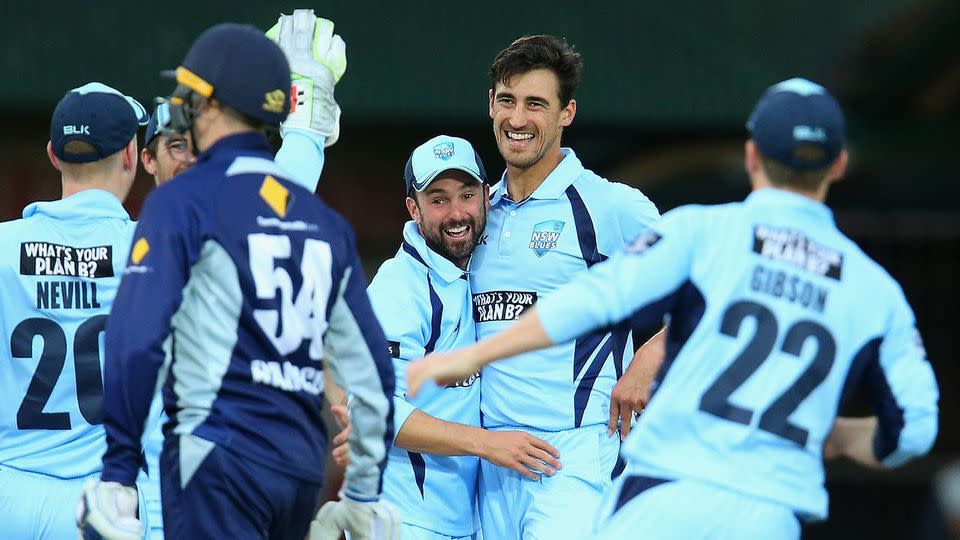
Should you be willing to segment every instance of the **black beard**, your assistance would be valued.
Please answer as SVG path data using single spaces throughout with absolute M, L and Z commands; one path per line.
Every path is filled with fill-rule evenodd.
M 485 212 L 475 220 L 462 220 L 455 222 L 447 222 L 439 227 L 435 236 L 432 231 L 428 231 L 421 226 L 420 231 L 428 247 L 435 252 L 454 263 L 458 267 L 463 267 L 472 254 L 486 225 L 486 217 Z M 465 224 L 471 228 L 470 240 L 454 247 L 448 245 L 443 234 L 443 229 L 460 226 Z

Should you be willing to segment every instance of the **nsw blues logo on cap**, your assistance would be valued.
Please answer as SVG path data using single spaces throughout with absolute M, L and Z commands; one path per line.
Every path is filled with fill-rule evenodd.
M 455 154 L 455 146 L 453 142 L 445 142 L 438 144 L 433 147 L 434 156 L 439 159 L 446 161 L 450 160 Z
M 844 145 L 845 134 L 844 117 L 839 105 L 823 86 L 802 78 L 793 78 L 771 86 L 759 100 L 748 120 L 747 127 L 754 142 L 763 154 L 796 170 L 815 170 L 827 167 L 838 157 Z
M 422 191 L 441 173 L 451 169 L 464 171 L 479 182 L 483 183 L 486 179 L 485 172 L 479 157 L 469 142 L 462 138 L 440 135 L 429 140 L 417 147 L 412 153 L 406 164 L 404 175 L 408 195 L 411 190 Z

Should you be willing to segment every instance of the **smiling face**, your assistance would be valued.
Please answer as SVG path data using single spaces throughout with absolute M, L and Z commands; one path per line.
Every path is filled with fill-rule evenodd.
M 151 144 L 152 152 L 150 147 L 144 148 L 141 157 L 145 170 L 154 177 L 156 185 L 161 185 L 192 166 L 196 159 L 194 155 L 188 138 L 181 134 L 162 134 L 157 136 L 155 144 Z
M 422 192 L 416 192 L 406 199 L 408 211 L 418 226 L 421 234 L 430 248 L 462 269 L 466 269 L 467 264 L 486 225 L 486 215 L 489 204 L 486 185 L 482 185 L 474 178 L 461 170 L 448 170 L 440 173 Z
M 550 69 L 540 68 L 517 75 L 506 82 L 498 82 L 490 92 L 489 101 L 489 114 L 492 119 L 495 136 L 500 153 L 508 166 L 522 170 L 531 168 L 547 156 L 554 156 L 559 162 L 561 131 L 571 124 L 576 112 L 576 101 L 571 99 L 565 105 L 560 102 L 558 78 Z

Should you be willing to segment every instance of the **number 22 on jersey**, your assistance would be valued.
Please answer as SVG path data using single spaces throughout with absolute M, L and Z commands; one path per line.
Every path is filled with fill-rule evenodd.
M 720 328 L 721 333 L 730 337 L 737 337 L 745 320 L 752 317 L 756 323 L 756 329 L 748 344 L 701 397 L 699 409 L 703 411 L 736 423 L 750 425 L 755 411 L 729 403 L 729 398 L 769 357 L 778 339 L 778 322 L 773 312 L 761 304 L 749 301 L 738 301 L 729 306 L 724 313 Z M 808 430 L 790 422 L 789 417 L 800 405 L 827 377 L 834 363 L 836 352 L 836 344 L 831 332 L 818 323 L 810 320 L 800 320 L 787 329 L 781 348 L 783 352 L 798 358 L 806 341 L 811 338 L 815 340 L 817 349 L 812 361 L 801 374 L 760 416 L 758 428 L 791 441 L 800 446 L 806 446 L 809 434 Z

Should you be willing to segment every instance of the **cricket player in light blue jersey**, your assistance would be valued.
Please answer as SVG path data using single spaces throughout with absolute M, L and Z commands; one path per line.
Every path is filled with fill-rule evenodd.
M 439 135 L 416 147 L 405 167 L 406 205 L 412 219 L 404 225 L 402 245 L 396 256 L 383 264 L 368 289 L 372 305 L 388 339 L 398 382 L 394 393 L 396 435 L 384 476 L 384 498 L 398 507 L 403 518 L 402 540 L 478 539 L 477 484 L 481 458 L 536 480 L 539 474 L 552 475 L 559 466 L 553 446 L 523 431 L 488 431 L 480 428 L 480 385 L 479 372 L 415 400 L 408 398 L 402 381 L 407 363 L 435 350 L 449 350 L 474 343 L 476 338 L 468 274 L 469 261 L 486 224 L 488 190 L 481 160 L 467 140 Z
M 489 110 L 498 147 L 507 165 L 500 182 L 492 187 L 488 226 L 475 252 L 470 275 L 479 338 L 488 337 L 511 323 L 541 297 L 618 251 L 659 217 L 656 207 L 638 189 L 605 180 L 584 167 L 572 149 L 561 147 L 562 130 L 573 122 L 576 111 L 575 91 L 582 71 L 582 59 L 566 42 L 551 36 L 532 36 L 517 40 L 497 56 L 492 68 Z M 583 521 L 583 512 L 570 512 L 572 503 L 582 510 L 599 503 L 602 492 L 610 485 L 620 441 L 611 435 L 622 417 L 624 434 L 642 404 L 637 399 L 628 405 L 610 399 L 619 378 L 636 387 L 640 370 L 627 371 L 634 353 L 629 325 L 620 323 L 541 353 L 524 355 L 482 370 L 481 407 L 486 428 L 497 430 L 521 429 L 546 440 L 560 451 L 563 470 L 534 482 L 516 472 L 481 461 L 481 523 L 487 538 L 562 538 Z
M 49 160 L 61 172 L 62 198 L 56 201 L 32 203 L 24 209 L 22 219 L 0 224 L 0 396 L 0 535 L 5 538 L 56 539 L 76 537 L 74 509 L 86 479 L 98 475 L 104 449 L 102 356 L 103 333 L 111 303 L 118 287 L 135 226 L 122 205 L 134 179 L 137 166 L 136 129 L 147 120 L 145 109 L 135 100 L 101 83 L 90 83 L 68 92 L 55 108 L 50 124 Z
M 894 467 L 928 452 L 937 436 L 938 387 L 917 330 L 914 316 L 898 283 L 837 229 L 830 211 L 823 203 L 830 183 L 842 176 L 846 163 L 843 114 L 825 88 L 804 79 L 791 79 L 767 89 L 750 117 L 745 163 L 754 191 L 744 202 L 717 206 L 686 206 L 671 212 L 619 254 L 539 303 L 536 309 L 500 335 L 454 355 L 438 355 L 410 368 L 411 393 L 424 377 L 457 378 L 495 359 L 571 340 L 595 328 L 608 326 L 630 316 L 668 321 L 666 352 L 655 394 L 624 450 L 629 467 L 605 501 L 591 531 L 581 537 L 621 539 L 642 530 L 644 538 L 724 539 L 755 538 L 800 538 L 801 520 L 825 520 L 828 509 L 822 460 L 841 454 L 869 467 Z M 872 399 L 875 417 L 836 418 L 843 399 L 862 385 Z

